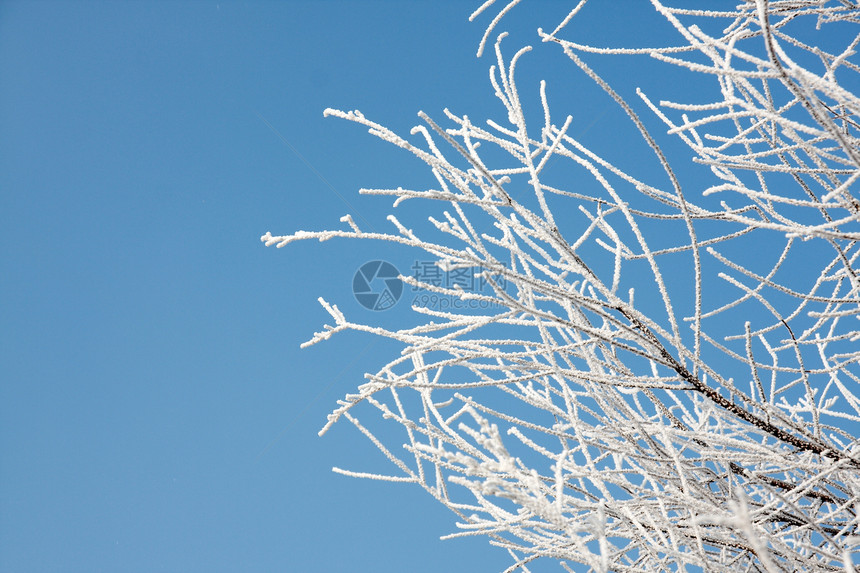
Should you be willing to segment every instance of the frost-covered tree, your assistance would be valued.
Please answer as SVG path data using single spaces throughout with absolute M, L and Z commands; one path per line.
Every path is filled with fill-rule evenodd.
M 594 82 L 624 111 L 664 175 L 637 176 L 618 158 L 598 154 L 571 135 L 572 116 L 559 117 L 547 83 L 520 89 L 515 80 L 517 65 L 530 47 L 515 50 L 498 34 L 490 81 L 508 122 L 474 121 L 446 110 L 444 123 L 424 114 L 407 139 L 355 111 L 324 112 L 357 123 L 426 163 L 438 183 L 432 189 L 370 189 L 365 192 L 438 205 L 432 233 L 421 236 L 391 214 L 392 233 L 364 231 L 347 215 L 342 230 L 262 236 L 264 243 L 281 247 L 299 239 L 373 239 L 403 244 L 433 258 L 442 270 L 475 269 L 491 288 L 477 292 L 402 276 L 411 286 L 464 302 L 480 301 L 483 311 L 413 307 L 421 321 L 394 331 L 351 321 L 336 305 L 320 300 L 334 321 L 306 345 L 351 328 L 399 341 L 402 351 L 338 404 L 324 430 L 344 418 L 366 434 L 395 465 L 395 475 L 344 473 L 417 484 L 458 515 L 458 535 L 484 535 L 514 556 L 511 572 L 543 556 L 570 570 L 580 563 L 595 571 L 856 571 L 860 546 L 860 276 L 860 124 L 860 62 L 857 58 L 860 9 L 853 1 L 795 0 L 697 3 L 678 9 L 650 0 L 657 13 L 675 28 L 677 41 L 668 47 L 591 47 L 568 32 L 586 2 L 581 0 L 560 23 L 539 30 L 535 39 L 567 56 L 570 72 Z M 674 101 L 670 92 L 624 99 L 587 61 L 647 55 L 710 91 L 707 101 Z M 500 8 L 484 34 L 478 55 L 507 18 L 516 18 L 515 0 Z M 373 432 L 359 420 L 373 413 L 402 426 L 403 434 Z M 488 0 L 472 17 L 494 10 L 494 0 Z

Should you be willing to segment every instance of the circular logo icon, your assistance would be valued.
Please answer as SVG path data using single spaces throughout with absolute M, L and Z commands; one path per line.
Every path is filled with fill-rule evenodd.
M 399 277 L 400 273 L 394 265 L 385 261 L 376 260 L 365 263 L 356 271 L 353 281 L 353 292 L 356 299 L 361 305 L 370 310 L 378 311 L 387 310 L 397 303 L 403 291 L 403 284 Z

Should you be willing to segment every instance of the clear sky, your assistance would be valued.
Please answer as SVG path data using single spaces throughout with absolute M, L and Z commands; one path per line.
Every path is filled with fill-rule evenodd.
M 335 228 L 345 212 L 383 228 L 391 200 L 357 195 L 357 188 L 431 184 L 424 167 L 350 123 L 322 117 L 324 108 L 356 109 L 406 135 L 420 109 L 439 119 L 444 107 L 479 118 L 501 113 L 486 76 L 493 55 L 474 56 L 490 14 L 471 24 L 466 19 L 479 1 L 380 2 L 323 0 L 272 2 L 1 2 L 0 12 L 0 571 L 307 571 L 502 571 L 511 561 L 480 538 L 439 542 L 439 536 L 454 531 L 455 517 L 417 488 L 348 478 L 330 472 L 332 465 L 360 471 L 389 471 L 386 459 L 347 422 L 320 439 L 317 434 L 335 403 L 398 349 L 351 332 L 303 351 L 298 346 L 330 319 L 315 301 L 321 295 L 357 319 L 393 324 L 406 310 L 372 313 L 351 296 L 353 273 L 367 260 L 386 259 L 407 266 L 414 256 L 375 244 L 301 243 L 282 250 L 262 247 L 260 234 Z M 621 115 L 602 98 L 584 99 L 574 124 L 577 135 L 592 129 L 594 145 L 618 145 L 610 127 Z M 533 1 L 500 26 L 535 40 L 538 23 L 557 22 L 566 10 L 555 3 Z M 542 66 L 564 66 L 566 78 L 552 95 L 560 99 L 598 92 L 559 54 Z M 632 45 L 671 30 L 641 25 L 630 10 L 619 25 Z M 521 87 L 535 96 L 543 70 L 522 64 Z M 610 79 L 628 73 L 625 62 L 606 70 Z
M 464 571 L 504 569 L 509 558 L 480 539 L 440 542 L 437 537 L 453 530 L 454 516 L 417 489 L 343 477 L 330 471 L 333 465 L 364 471 L 387 471 L 387 461 L 348 423 L 316 437 L 334 403 L 385 357 L 385 344 L 350 334 L 301 352 L 298 346 L 329 318 L 315 301 L 321 294 L 366 321 L 374 318 L 351 297 L 351 279 L 359 263 L 386 255 L 371 245 L 299 244 L 286 251 L 264 248 L 258 239 L 262 233 L 334 227 L 349 209 L 333 188 L 374 222 L 382 221 L 390 201 L 358 199 L 359 186 L 398 184 L 399 173 L 420 167 L 348 123 L 322 117 L 324 107 L 357 108 L 403 130 L 414 124 L 419 108 L 439 116 L 444 105 L 492 96 L 485 79 L 490 62 L 473 57 L 483 26 L 467 22 L 472 2 L 48 2 L 0 2 L 0 402 L 0 571 Z M 267 121 L 304 157 L 306 164 L 266 125 Z

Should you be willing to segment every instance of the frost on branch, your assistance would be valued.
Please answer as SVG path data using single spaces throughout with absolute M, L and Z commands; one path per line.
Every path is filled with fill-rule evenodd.
M 370 438 L 401 474 L 392 476 L 339 470 L 350 475 L 416 483 L 459 516 L 458 535 L 484 535 L 513 556 L 512 572 L 541 557 L 582 564 L 600 571 L 854 571 L 860 549 L 860 388 L 858 309 L 860 110 L 857 57 L 860 9 L 851 2 L 798 1 L 719 3 L 716 10 L 672 8 L 652 0 L 655 11 L 677 31 L 676 42 L 664 48 L 587 46 L 566 32 L 586 3 L 578 2 L 561 22 L 537 33 L 543 50 L 559 50 L 625 112 L 665 177 L 649 182 L 573 137 L 576 116 L 554 117 L 549 84 L 519 89 L 514 74 L 530 47 L 510 53 L 498 34 L 490 81 L 508 122 L 474 121 L 445 109 L 445 128 L 425 113 L 407 140 L 356 112 L 327 111 L 412 154 L 428 166 L 439 186 L 429 189 L 374 189 L 365 191 L 439 206 L 429 219 L 437 234 L 427 238 L 391 216 L 392 232 L 363 232 L 348 215 L 341 220 L 349 229 L 262 237 L 267 246 L 303 239 L 375 239 L 399 243 L 430 255 L 444 268 L 484 268 L 492 292 L 474 293 L 403 279 L 438 294 L 493 303 L 485 313 L 412 309 L 427 316 L 418 326 L 393 330 L 350 322 L 336 306 L 320 301 L 336 322 L 314 336 L 309 345 L 349 328 L 399 341 L 403 351 L 338 403 L 325 429 L 344 417 Z M 679 67 L 711 94 L 707 101 L 685 102 L 664 93 L 625 99 L 592 68 L 602 57 L 649 56 L 662 65 Z M 406 449 L 392 448 L 391 434 L 375 432 L 359 420 L 372 412 L 402 428 Z M 498 10 L 481 44 L 516 11 L 516 0 Z M 544 114 L 527 120 L 526 97 L 536 99 Z M 688 155 L 664 151 L 672 137 L 687 145 Z M 689 158 L 710 170 L 690 178 Z M 496 6 L 488 0 L 472 17 Z

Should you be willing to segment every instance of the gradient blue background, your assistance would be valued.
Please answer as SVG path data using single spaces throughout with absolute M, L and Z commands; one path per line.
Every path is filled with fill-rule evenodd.
M 405 310 L 374 315 L 357 304 L 349 291 L 353 273 L 362 262 L 381 257 L 407 266 L 414 256 L 386 246 L 340 242 L 296 244 L 282 251 L 261 246 L 260 234 L 339 227 L 343 213 L 382 230 L 391 200 L 358 196 L 357 188 L 433 184 L 423 166 L 347 122 L 322 117 L 323 108 L 357 109 L 406 135 L 420 109 L 441 120 L 444 106 L 476 118 L 504 117 L 486 78 L 493 52 L 478 61 L 473 54 L 491 14 L 470 25 L 466 17 L 479 2 L 0 2 L 0 464 L 0 571 L 501 571 L 511 563 L 507 555 L 478 538 L 440 542 L 438 537 L 454 530 L 455 517 L 415 487 L 347 478 L 330 472 L 333 465 L 361 471 L 389 471 L 385 458 L 346 422 L 320 439 L 316 436 L 333 404 L 397 348 L 350 333 L 303 351 L 298 346 L 330 318 L 315 301 L 322 295 L 358 320 L 395 324 Z M 594 146 L 618 146 L 611 127 L 621 116 L 557 50 L 545 66 L 563 66 L 565 79 L 550 85 L 554 97 L 578 102 L 574 134 L 592 130 Z M 517 10 L 501 27 L 521 34 L 508 49 L 564 16 L 565 7 L 538 2 Z M 628 43 L 645 45 L 670 28 L 643 26 L 631 10 L 618 25 Z M 524 63 L 520 84 L 536 107 L 537 79 L 549 75 Z M 624 61 L 604 70 L 610 80 L 630 72 Z
M 316 437 L 335 401 L 381 362 L 385 345 L 349 334 L 303 352 L 297 347 L 329 318 L 315 301 L 321 294 L 365 321 L 375 318 L 353 301 L 349 283 L 358 264 L 381 254 L 372 245 L 302 244 L 278 251 L 261 246 L 260 234 L 340 226 L 339 217 L 351 209 L 257 117 L 269 121 L 335 189 L 378 226 L 390 201 L 361 200 L 355 191 L 362 185 L 398 184 L 398 171 L 421 168 L 348 123 L 322 117 L 324 107 L 358 108 L 401 129 L 411 126 L 419 109 L 435 112 L 477 94 L 489 101 L 485 62 L 473 57 L 482 28 L 466 21 L 472 3 L 446 2 L 5 2 L 0 5 L 0 493 L 0 571 L 374 571 L 502 570 L 509 558 L 480 539 L 439 542 L 438 537 L 453 530 L 454 516 L 415 488 L 348 478 L 331 473 L 332 465 L 366 471 L 388 471 L 387 461 L 347 423 Z

